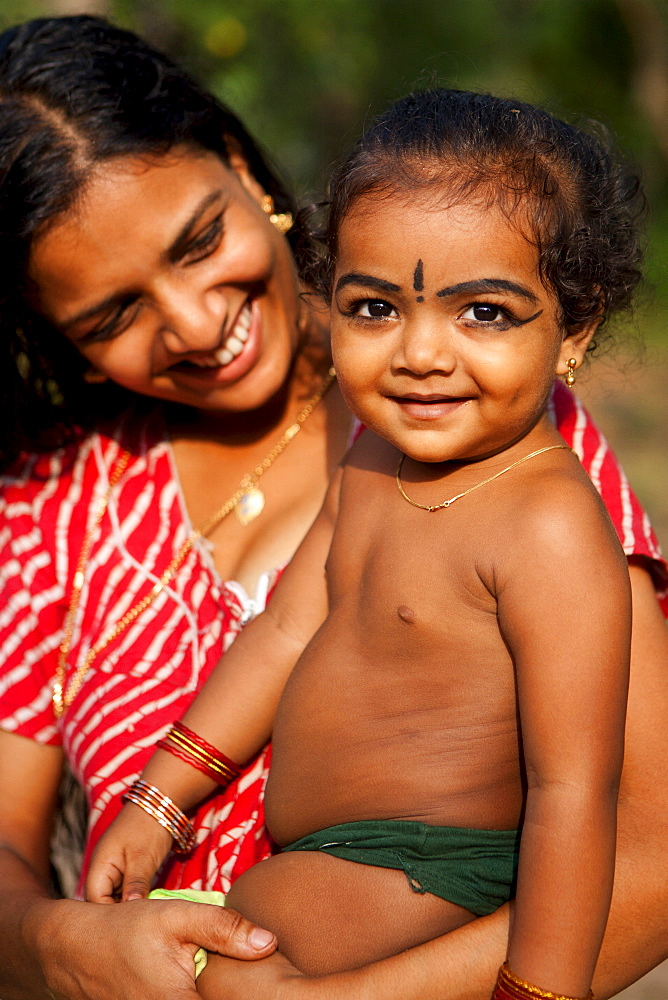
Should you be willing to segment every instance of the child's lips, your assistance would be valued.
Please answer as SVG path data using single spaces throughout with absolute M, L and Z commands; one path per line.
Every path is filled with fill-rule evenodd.
M 404 396 L 395 396 L 391 397 L 406 416 L 419 420 L 436 420 L 447 416 L 471 401 L 472 397 L 465 397 L 445 396 L 441 394 L 411 394 Z

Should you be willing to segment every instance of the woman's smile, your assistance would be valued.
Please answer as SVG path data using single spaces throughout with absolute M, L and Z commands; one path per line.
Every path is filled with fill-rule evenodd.
M 228 166 L 214 154 L 181 148 L 151 160 L 126 158 L 98 167 L 81 194 L 78 208 L 48 230 L 34 245 L 30 266 L 35 307 L 58 329 L 62 331 L 97 370 L 134 392 L 211 411 L 243 411 L 260 407 L 279 391 L 291 367 L 299 342 L 299 287 L 289 246 L 260 206 L 265 193 L 238 155 Z
M 261 344 L 261 313 L 257 303 L 246 302 L 230 332 L 222 337 L 220 346 L 212 352 L 191 355 L 187 360 L 179 361 L 167 367 L 164 373 L 171 377 L 175 375 L 203 382 L 222 385 L 234 383 L 245 376 L 252 368 L 259 356 Z

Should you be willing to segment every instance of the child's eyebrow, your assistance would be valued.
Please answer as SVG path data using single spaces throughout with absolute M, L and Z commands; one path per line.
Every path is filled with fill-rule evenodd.
M 380 291 L 389 292 L 400 292 L 402 287 L 386 280 L 362 273 L 356 272 L 351 272 L 342 276 L 337 283 L 336 288 L 336 292 L 347 286 L 352 284 L 375 288 Z
M 443 288 L 435 294 L 439 297 L 447 297 L 464 293 L 479 294 L 487 292 L 504 291 L 516 294 L 534 303 L 538 301 L 538 297 L 527 288 L 514 282 L 503 279 L 486 278 L 463 282 Z

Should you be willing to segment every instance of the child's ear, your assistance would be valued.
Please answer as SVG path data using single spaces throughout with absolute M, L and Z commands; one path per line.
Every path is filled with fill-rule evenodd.
M 572 375 L 574 370 L 580 367 L 583 362 L 587 349 L 594 336 L 596 331 L 603 317 L 599 315 L 593 319 L 568 329 L 562 341 L 556 371 L 556 375 Z M 576 361 L 574 365 L 568 362 Z

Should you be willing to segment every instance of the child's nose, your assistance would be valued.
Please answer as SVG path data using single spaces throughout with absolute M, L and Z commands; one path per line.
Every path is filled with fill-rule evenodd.
M 453 344 L 446 324 L 441 321 L 422 321 L 408 324 L 404 328 L 402 338 L 395 355 L 395 365 L 418 375 L 422 375 L 437 371 L 449 374 L 456 368 L 457 359 Z

